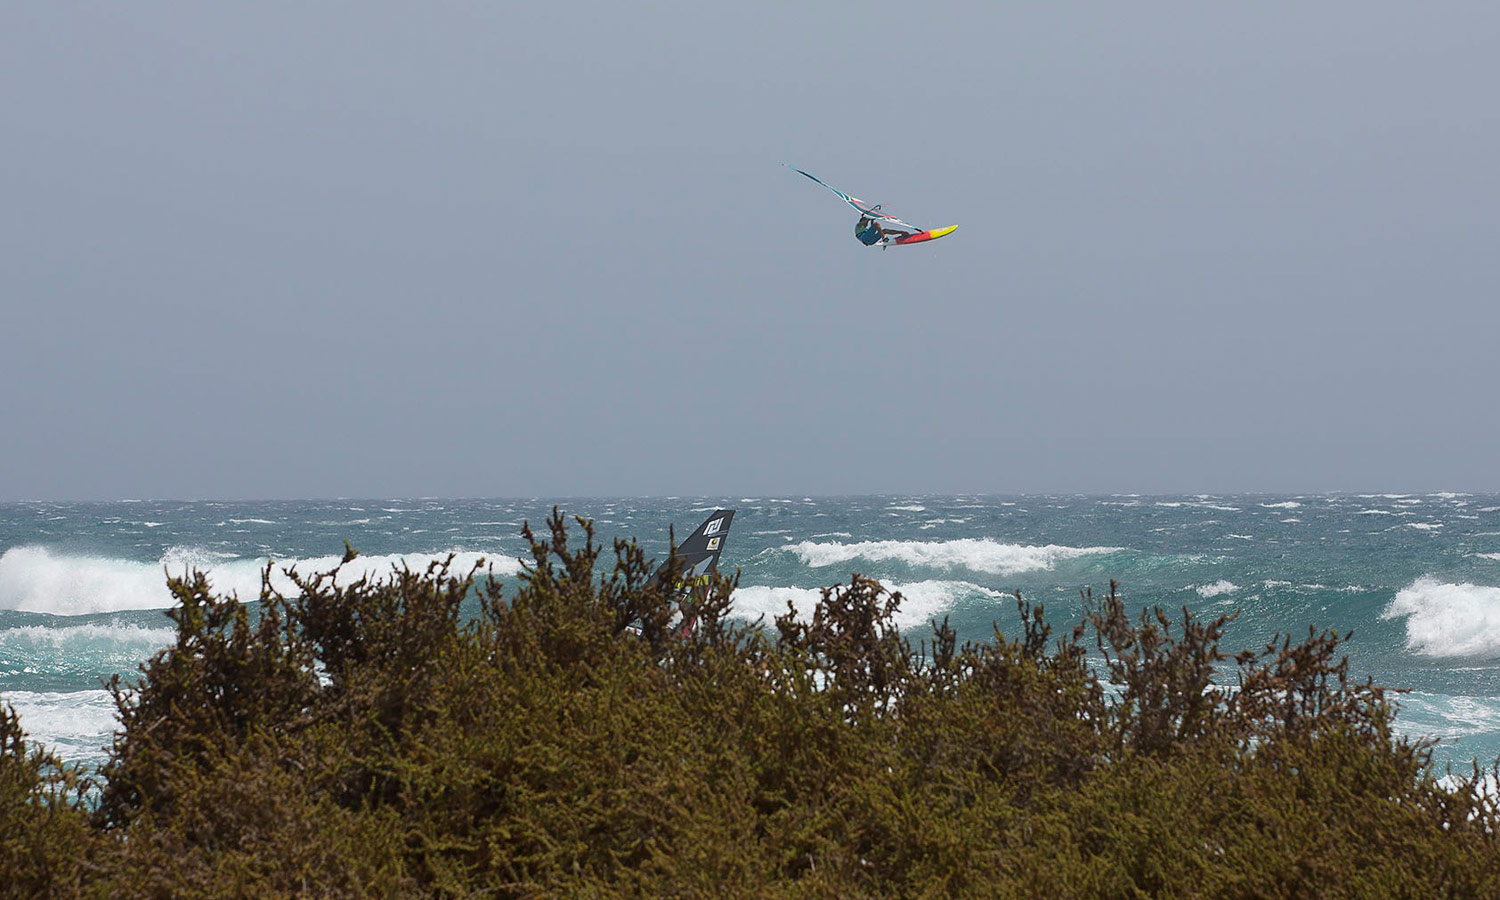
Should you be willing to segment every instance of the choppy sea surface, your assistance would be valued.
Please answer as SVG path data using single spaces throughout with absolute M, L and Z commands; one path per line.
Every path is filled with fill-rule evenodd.
M 254 599 L 267 560 L 307 573 L 333 567 L 347 540 L 362 553 L 354 566 L 377 573 L 456 554 L 462 567 L 484 557 L 502 577 L 520 572 L 521 522 L 540 526 L 553 505 L 595 520 L 600 540 L 633 536 L 660 560 L 672 524 L 681 538 L 717 505 L 738 509 L 720 568 L 743 571 L 735 609 L 747 619 L 811 607 L 821 587 L 847 581 L 851 571 L 878 578 L 906 596 L 897 619 L 914 639 L 926 636 L 928 619 L 948 616 L 962 639 L 989 640 L 994 623 L 1011 633 L 1018 622 L 1012 590 L 1044 604 L 1053 623 L 1072 624 L 1081 613 L 1080 588 L 1101 592 L 1117 578 L 1130 605 L 1186 606 L 1206 616 L 1239 609 L 1224 649 L 1259 647 L 1280 631 L 1305 637 L 1309 625 L 1347 632 L 1352 674 L 1409 691 L 1401 696 L 1398 725 L 1406 734 L 1439 738 L 1436 758 L 1459 769 L 1500 756 L 1500 495 L 1412 495 L 710 497 L 706 498 L 212 502 L 25 503 L 0 505 L 0 701 L 14 705 L 27 732 L 71 761 L 101 763 L 117 721 L 102 680 L 117 672 L 130 678 L 142 661 L 174 640 L 164 573 L 203 569 L 218 590 Z

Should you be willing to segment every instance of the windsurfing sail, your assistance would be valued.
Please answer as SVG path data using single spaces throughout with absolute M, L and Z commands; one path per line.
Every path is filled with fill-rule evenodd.
M 865 216 L 908 228 L 915 232 L 925 232 L 926 230 L 906 222 L 890 214 L 883 212 L 880 204 L 870 204 L 836 189 L 807 172 L 793 166 L 786 166 L 821 185 L 842 199 L 852 207 Z
M 724 547 L 735 509 L 719 509 L 712 514 L 685 540 L 677 547 L 673 556 L 660 566 L 652 577 L 654 581 L 681 595 L 685 595 L 696 589 L 709 587 L 717 570 L 717 564 Z M 675 576 L 675 583 L 667 583 Z

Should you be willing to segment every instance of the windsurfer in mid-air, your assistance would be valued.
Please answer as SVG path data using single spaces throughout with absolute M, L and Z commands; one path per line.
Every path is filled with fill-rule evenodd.
M 880 204 L 870 204 L 837 190 L 809 173 L 791 166 L 787 167 L 826 188 L 860 213 L 860 217 L 855 227 L 855 237 L 866 246 L 879 246 L 886 248 L 895 245 L 906 245 L 931 241 L 953 232 L 957 226 L 948 226 L 944 228 L 924 230 L 883 211 Z
M 916 232 L 909 232 L 883 227 L 878 220 L 866 215 L 862 215 L 855 227 L 855 235 L 860 242 L 867 246 L 873 246 L 885 240 L 909 236 Z

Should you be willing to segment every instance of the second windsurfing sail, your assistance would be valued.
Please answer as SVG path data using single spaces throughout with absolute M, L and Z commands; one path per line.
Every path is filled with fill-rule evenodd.
M 712 514 L 687 538 L 677 547 L 674 555 L 661 565 L 653 577 L 656 582 L 684 595 L 696 588 L 705 588 L 710 585 L 717 570 L 717 564 L 724 547 L 735 509 L 719 509 Z M 675 584 L 666 585 L 676 572 Z

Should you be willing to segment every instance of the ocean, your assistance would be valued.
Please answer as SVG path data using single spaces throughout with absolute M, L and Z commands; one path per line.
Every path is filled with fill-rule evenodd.
M 906 597 L 897 620 L 914 641 L 928 634 L 927 620 L 947 616 L 961 639 L 988 640 L 994 625 L 1011 634 L 1018 624 L 1013 590 L 1045 605 L 1050 622 L 1067 627 L 1081 616 L 1080 588 L 1103 592 L 1113 577 L 1131 606 L 1187 607 L 1206 617 L 1239 609 L 1223 649 L 1258 648 L 1280 631 L 1304 638 L 1310 625 L 1353 634 L 1346 646 L 1353 675 L 1400 689 L 1398 726 L 1405 734 L 1438 738 L 1435 758 L 1460 770 L 1500 757 L 1500 496 L 1446 493 L 1317 495 L 752 497 L 481 500 L 369 500 L 230 502 L 15 503 L 0 505 L 0 701 L 14 706 L 28 734 L 73 762 L 102 762 L 116 723 L 112 701 L 100 682 L 116 672 L 131 677 L 141 662 L 173 641 L 164 574 L 204 569 L 217 589 L 255 599 L 267 560 L 307 573 L 333 567 L 346 540 L 361 552 L 356 570 L 382 573 L 403 562 L 415 568 L 453 553 L 463 569 L 483 557 L 503 580 L 519 573 L 523 520 L 540 527 L 553 505 L 595 520 L 599 541 L 634 536 L 659 560 L 666 552 L 669 524 L 683 538 L 717 505 L 738 509 L 720 567 L 743 572 L 734 607 L 746 619 L 811 608 L 821 587 L 847 582 L 851 571 L 877 578 Z

